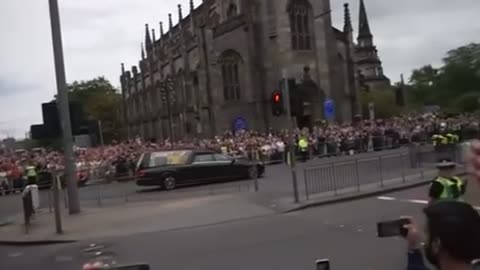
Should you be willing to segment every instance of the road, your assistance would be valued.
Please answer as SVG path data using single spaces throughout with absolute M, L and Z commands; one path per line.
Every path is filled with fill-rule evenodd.
M 426 186 L 399 192 L 337 204 L 328 205 L 287 214 L 276 214 L 264 217 L 196 228 L 134 235 L 116 238 L 100 239 L 95 244 L 106 245 L 106 251 L 111 252 L 118 263 L 139 262 L 148 262 L 154 269 L 209 269 L 227 269 L 231 270 L 260 269 L 290 270 L 295 269 L 314 269 L 314 260 L 328 257 L 331 261 L 331 269 L 405 269 L 406 262 L 405 245 L 403 239 L 397 238 L 380 239 L 376 237 L 376 222 L 384 220 L 394 219 L 404 215 L 411 215 L 422 221 L 421 211 L 426 199 Z M 30 247 L 0 247 L 0 263 L 7 269 L 31 269 L 35 268 L 56 269 L 77 269 L 88 258 L 80 251 L 91 242 L 82 242 L 69 245 Z
M 220 183 L 183 188 L 168 192 L 164 192 L 157 189 L 135 187 L 134 182 L 122 183 L 115 182 L 111 184 L 86 186 L 79 189 L 81 205 L 85 207 L 98 205 L 119 204 L 135 201 L 158 200 L 173 200 L 213 194 L 239 192 L 254 192 L 254 186 L 252 181 L 243 180 L 225 183 Z M 380 151 L 385 157 L 380 164 L 377 157 L 380 153 L 366 153 L 353 156 L 361 160 L 357 162 L 359 169 L 358 174 L 362 184 L 380 182 L 379 166 L 383 167 L 383 177 L 387 179 L 402 176 L 402 164 L 407 166 L 407 156 L 399 157 L 399 150 Z M 268 199 L 281 197 L 292 196 L 292 183 L 290 170 L 286 164 L 267 165 L 266 175 L 259 180 L 259 191 Z M 337 180 L 340 186 L 353 185 L 355 172 L 353 168 L 354 161 L 349 157 L 337 157 L 333 158 L 313 159 L 305 163 L 298 163 L 297 170 L 299 189 L 301 196 L 305 195 L 304 174 L 304 167 L 324 168 L 330 166 L 335 162 L 335 172 L 342 178 Z M 0 221 L 5 218 L 18 213 L 22 211 L 21 198 L 17 195 L 0 197 Z M 47 191 L 41 191 L 41 207 L 48 207 L 49 197 Z M 332 177 L 327 175 L 319 175 L 312 172 L 308 177 Z

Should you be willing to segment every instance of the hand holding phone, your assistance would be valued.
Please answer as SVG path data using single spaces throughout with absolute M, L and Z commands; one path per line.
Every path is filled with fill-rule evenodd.
M 377 236 L 380 237 L 390 237 L 399 236 L 406 237 L 408 233 L 408 229 L 404 226 L 410 224 L 411 220 L 408 218 L 402 218 L 400 219 L 388 221 L 385 221 L 377 223 Z

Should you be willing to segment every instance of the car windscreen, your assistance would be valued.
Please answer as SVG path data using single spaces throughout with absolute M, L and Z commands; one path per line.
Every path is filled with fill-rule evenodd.
M 149 163 L 148 162 L 148 167 L 155 167 L 173 165 L 181 165 L 186 164 L 188 160 L 190 155 L 190 151 L 167 151 L 165 152 L 155 152 L 150 154 Z

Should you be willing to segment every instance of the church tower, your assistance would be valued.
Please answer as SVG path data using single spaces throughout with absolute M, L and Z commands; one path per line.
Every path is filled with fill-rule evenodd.
M 390 87 L 390 80 L 384 75 L 383 70 L 382 63 L 378 55 L 378 52 L 373 41 L 373 36 L 370 29 L 369 23 L 364 0 L 360 0 L 359 21 L 359 27 L 357 41 L 357 45 L 355 51 L 355 56 L 360 75 L 360 80 L 363 86 L 368 86 L 368 89 L 384 89 Z

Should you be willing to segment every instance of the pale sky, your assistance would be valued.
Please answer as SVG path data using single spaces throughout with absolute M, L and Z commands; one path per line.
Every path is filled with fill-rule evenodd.
M 159 20 L 168 26 L 167 13 L 172 12 L 175 24 L 177 20 L 177 3 L 182 4 L 184 17 L 188 14 L 189 0 L 59 0 L 62 24 L 67 80 L 85 80 L 100 76 L 106 76 L 115 86 L 119 85 L 120 62 L 125 62 L 127 68 L 137 63 L 140 56 L 140 45 L 144 37 L 144 24 L 148 23 L 157 29 L 158 38 Z M 41 103 L 51 100 L 56 90 L 48 6 L 48 0 L 3 0 L 0 6 L 0 31 L 1 37 L 0 48 L 0 139 L 10 135 L 22 139 L 32 124 L 42 123 Z M 386 74 L 394 82 L 399 80 L 400 73 L 409 74 L 412 69 L 427 64 L 437 65 L 448 50 L 472 42 L 480 42 L 480 23 L 478 22 L 479 0 L 404 0 L 400 1 L 388 0 L 365 0 L 372 30 Z M 331 0 L 334 25 L 341 29 L 343 21 L 343 1 Z M 358 0 L 349 0 L 355 31 L 357 30 Z M 202 0 L 194 0 L 198 5 Z

